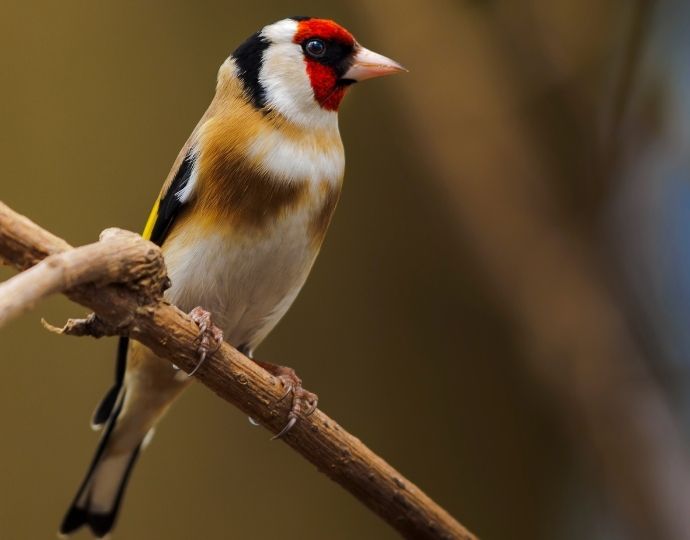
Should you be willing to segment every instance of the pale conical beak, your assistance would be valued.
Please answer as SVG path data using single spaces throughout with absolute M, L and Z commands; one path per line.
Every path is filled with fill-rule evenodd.
M 359 47 L 355 54 L 353 63 L 342 78 L 347 80 L 360 81 L 390 75 L 401 72 L 407 72 L 408 70 L 393 60 L 363 47 Z

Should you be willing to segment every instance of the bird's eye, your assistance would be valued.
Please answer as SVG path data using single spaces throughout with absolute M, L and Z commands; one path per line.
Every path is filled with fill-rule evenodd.
M 324 56 L 326 52 L 326 45 L 322 40 L 318 39 L 311 39 L 306 43 L 305 48 L 306 52 L 310 56 L 314 58 L 320 58 Z

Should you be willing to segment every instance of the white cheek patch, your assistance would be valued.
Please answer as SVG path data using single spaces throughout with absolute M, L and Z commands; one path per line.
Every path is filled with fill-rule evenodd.
M 285 135 L 278 130 L 274 130 L 260 134 L 249 146 L 248 153 L 249 157 L 255 160 L 267 173 L 289 181 L 326 181 L 337 183 L 342 179 L 344 173 L 345 161 L 343 149 L 341 144 L 335 143 L 326 148 L 304 141 L 295 140 Z
M 265 91 L 267 105 L 300 126 L 321 129 L 337 126 L 337 112 L 323 109 L 316 100 L 307 71 L 301 45 L 291 42 L 297 27 L 296 21 L 282 21 L 264 28 L 263 35 L 271 41 L 271 45 L 264 51 L 262 64 L 259 75 L 259 81 Z

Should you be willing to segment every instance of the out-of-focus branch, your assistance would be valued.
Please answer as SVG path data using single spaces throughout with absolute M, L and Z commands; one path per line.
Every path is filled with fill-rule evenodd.
M 634 91 L 640 65 L 644 51 L 644 47 L 648 40 L 655 2 L 654 0 L 638 0 L 632 12 L 626 44 L 624 48 L 619 77 L 615 85 L 612 102 L 608 138 L 605 142 L 605 150 L 607 150 L 609 163 L 615 163 L 621 152 L 621 130 L 626 111 Z
M 438 1 L 433 9 L 420 0 L 407 0 L 404 11 L 392 0 L 376 2 L 354 0 L 383 43 L 379 49 L 393 51 L 411 70 L 411 76 L 397 81 L 396 88 L 403 87 L 403 106 L 408 112 L 429 167 L 462 232 L 469 239 L 500 302 L 522 335 L 530 370 L 559 404 L 564 423 L 595 464 L 602 482 L 637 538 L 690 539 L 690 513 L 685 505 L 690 498 L 690 463 L 685 442 L 665 396 L 650 374 L 627 323 L 625 313 L 610 290 L 603 265 L 592 245 L 586 244 L 553 193 L 554 179 L 550 169 L 551 156 L 541 153 L 505 79 L 506 67 L 477 16 L 448 0 Z M 408 13 L 415 13 L 414 26 L 409 27 Z M 414 34 L 398 31 L 410 27 Z M 439 54 L 438 44 L 443 42 L 443 54 Z
M 189 373 L 198 363 L 198 328 L 191 318 L 161 298 L 167 281 L 162 255 L 155 245 L 132 233 L 111 229 L 103 233 L 98 243 L 76 249 L 0 203 L 0 257 L 20 269 L 37 265 L 4 284 L 0 292 L 0 325 L 46 294 L 61 291 L 73 300 L 93 310 L 95 314 L 84 320 L 70 321 L 62 332 L 72 335 L 126 335 L 142 343 Z M 318 409 L 313 415 L 301 419 L 283 440 L 395 528 L 405 537 L 418 539 L 471 540 L 476 538 L 416 486 Z M 285 425 L 287 404 L 280 404 L 283 391 L 278 380 L 228 344 L 224 345 L 206 360 L 195 376 L 223 399 L 234 405 L 275 433 Z M 16 297 L 2 298 L 3 291 Z

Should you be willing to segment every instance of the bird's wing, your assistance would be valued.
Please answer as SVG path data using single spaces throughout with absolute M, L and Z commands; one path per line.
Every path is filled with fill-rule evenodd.
M 192 150 L 189 150 L 179 165 L 172 179 L 166 182 L 160 195 L 153 207 L 146 224 L 142 236 L 160 246 L 163 244 L 175 220 L 190 199 L 190 193 L 189 186 L 193 168 L 194 156 Z
M 193 181 L 192 177 L 194 161 L 198 154 L 199 137 L 204 125 L 213 117 L 220 106 L 214 98 L 178 155 L 164 184 L 160 194 L 152 209 L 143 232 L 142 236 L 160 246 L 162 245 L 181 211 L 193 196 Z

